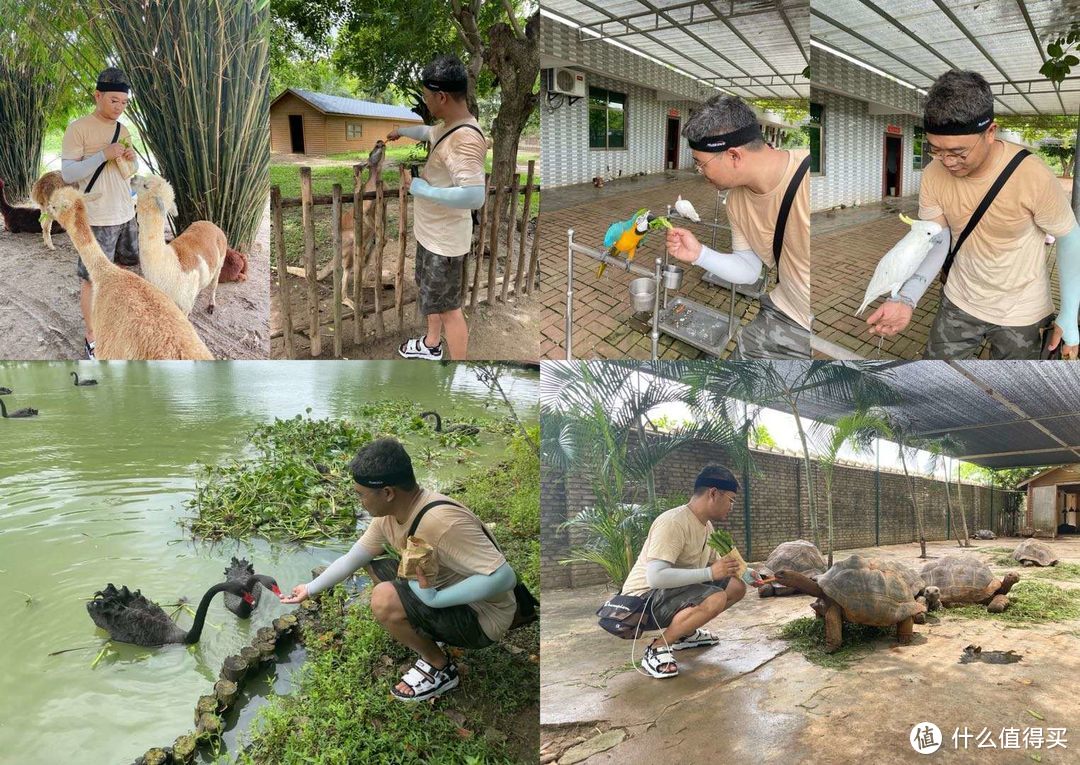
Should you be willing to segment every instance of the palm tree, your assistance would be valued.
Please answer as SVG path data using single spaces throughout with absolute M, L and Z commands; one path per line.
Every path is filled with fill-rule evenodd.
M 947 455 L 959 451 L 960 443 L 952 436 L 947 434 L 941 437 L 924 441 L 922 448 L 929 452 L 931 456 L 930 468 L 932 472 L 936 470 L 939 460 L 944 460 L 945 478 L 946 509 L 950 519 L 948 532 L 955 534 L 959 547 L 970 547 L 970 542 L 967 532 L 966 519 L 963 519 L 964 537 L 962 541 L 955 529 L 955 519 L 951 511 L 951 494 L 950 489 L 951 461 Z M 959 480 L 957 487 L 959 500 Z
M 892 433 L 884 412 L 872 411 L 858 411 L 840 418 L 829 428 L 829 435 L 823 452 L 819 457 L 819 461 L 825 481 L 827 508 L 828 567 L 833 566 L 833 503 L 832 482 L 834 469 L 840 452 L 844 445 L 850 444 L 856 452 L 867 452 L 876 438 L 890 438 Z
M 680 369 L 681 381 L 691 386 L 696 397 L 718 401 L 734 398 L 759 407 L 771 406 L 786 410 L 793 415 L 802 448 L 811 528 L 815 545 L 821 547 L 815 495 L 813 485 L 811 453 L 799 406 L 810 396 L 859 411 L 896 402 L 896 393 L 887 383 L 888 374 L 883 364 L 866 362 L 858 363 L 813 361 L 807 362 L 777 362 L 746 360 L 705 365 L 689 365 Z
M 724 411 L 694 406 L 695 418 L 663 433 L 645 429 L 649 413 L 664 404 L 691 404 L 689 388 L 665 376 L 663 364 L 631 362 L 574 362 L 545 365 L 541 377 L 541 460 L 548 466 L 586 477 L 590 484 L 595 504 L 563 524 L 563 528 L 582 531 L 585 541 L 571 550 L 571 556 L 564 563 L 584 561 L 600 564 L 619 587 L 631 569 L 653 518 L 664 509 L 656 493 L 655 470 L 670 454 L 689 445 L 705 442 L 721 447 L 740 465 L 745 458 L 745 434 L 733 426 Z
M 909 470 L 907 464 L 908 457 L 915 458 L 919 447 L 909 436 L 910 423 L 904 420 L 896 413 L 889 416 L 889 423 L 897 444 L 902 466 L 908 485 L 913 513 L 915 519 L 920 550 L 920 558 L 926 558 L 926 543 L 922 511 L 918 502 L 914 479 Z

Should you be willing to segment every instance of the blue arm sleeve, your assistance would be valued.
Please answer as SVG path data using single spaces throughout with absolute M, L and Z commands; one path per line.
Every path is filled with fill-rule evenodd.
M 343 581 L 360 568 L 368 564 L 374 559 L 375 555 L 358 540 L 349 551 L 330 564 L 324 572 L 307 586 L 309 596 L 330 588 Z
M 81 160 L 62 160 L 62 166 L 61 173 L 63 180 L 67 183 L 75 183 L 91 176 L 101 164 L 105 162 L 104 150 Z
M 410 191 L 414 196 L 432 201 L 451 208 L 476 210 L 483 206 L 485 201 L 485 189 L 483 185 L 459 187 L 440 188 L 432 187 L 425 180 L 418 178 L 411 181 Z
M 710 567 L 699 569 L 692 569 L 674 568 L 670 562 L 659 559 L 649 560 L 646 569 L 646 581 L 650 588 L 657 589 L 682 587 L 712 581 L 712 575 Z
M 1067 234 L 1057 240 L 1057 262 L 1058 266 L 1061 298 L 1060 311 L 1055 321 L 1063 331 L 1063 342 L 1067 345 L 1077 345 L 1080 341 L 1077 321 L 1080 310 L 1080 225 L 1077 225 Z
M 413 592 L 427 605 L 434 608 L 443 608 L 475 602 L 488 599 L 500 593 L 513 589 L 517 581 L 516 574 L 508 563 L 504 563 L 490 575 L 477 574 L 469 577 L 460 582 L 440 590 L 433 588 L 422 589 L 417 581 L 410 580 L 409 585 Z

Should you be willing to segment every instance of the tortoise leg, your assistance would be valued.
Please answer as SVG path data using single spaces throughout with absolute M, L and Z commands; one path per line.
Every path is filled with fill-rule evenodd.
M 771 597 L 775 595 L 774 588 L 774 584 L 767 584 L 760 587 L 758 591 L 761 598 Z
M 925 624 L 926 620 L 925 612 L 921 612 L 916 614 L 913 618 L 915 624 Z M 926 605 L 927 603 L 925 596 L 921 595 L 916 598 L 916 602 Z
M 839 605 L 834 603 L 829 605 L 824 615 L 825 621 L 825 633 L 826 651 L 830 653 L 840 649 L 842 642 L 842 626 L 843 622 L 841 609 Z
M 913 627 L 914 621 L 913 617 L 909 617 L 897 624 L 897 636 L 899 645 L 910 645 L 913 634 Z
M 987 610 L 992 613 L 1001 613 L 1006 609 L 1009 603 L 1009 597 L 1003 594 L 996 594 L 991 600 L 987 607 Z
M 1001 585 L 998 589 L 995 594 L 1000 595 L 1007 595 L 1010 591 L 1013 585 L 1019 581 L 1019 575 L 1011 572 L 1003 577 Z

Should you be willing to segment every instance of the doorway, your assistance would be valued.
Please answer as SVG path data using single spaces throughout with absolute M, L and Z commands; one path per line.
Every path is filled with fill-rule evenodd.
M 665 158 L 665 169 L 678 169 L 679 163 L 679 130 L 680 122 L 679 118 L 671 117 L 667 117 L 667 132 Z
M 882 197 L 899 197 L 902 192 L 901 182 L 902 154 L 902 139 L 898 136 L 886 134 L 884 144 Z
M 305 147 L 302 115 L 289 115 L 289 125 L 291 148 L 292 153 L 305 153 Z

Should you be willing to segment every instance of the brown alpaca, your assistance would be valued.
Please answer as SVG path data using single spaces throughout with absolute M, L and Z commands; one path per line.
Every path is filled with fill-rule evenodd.
M 52 228 L 47 207 L 50 198 L 56 190 L 66 187 L 75 188 L 75 184 L 66 183 L 63 179 L 60 171 L 52 171 L 39 178 L 34 184 L 31 191 L 31 198 L 39 206 L 43 212 L 42 228 L 43 238 L 46 247 L 51 250 L 55 250 L 51 237 Z
M 142 278 L 110 262 L 95 239 L 88 222 L 82 193 L 72 188 L 63 188 L 53 193 L 47 208 L 50 215 L 65 227 L 89 274 L 93 290 L 91 320 L 96 336 L 96 355 L 97 359 L 158 360 L 171 359 L 212 360 L 213 356 L 198 336 L 193 327 L 171 298 Z
M 170 242 L 165 243 L 165 214 L 176 214 L 173 188 L 164 178 L 158 176 L 136 177 L 132 184 L 137 193 L 137 211 L 139 219 L 140 265 L 145 278 L 172 298 L 185 315 L 190 314 L 199 292 L 205 288 L 210 287 L 210 296 L 207 311 L 212 314 L 216 306 L 216 292 L 227 249 L 226 236 L 219 227 L 208 221 L 196 221 Z

